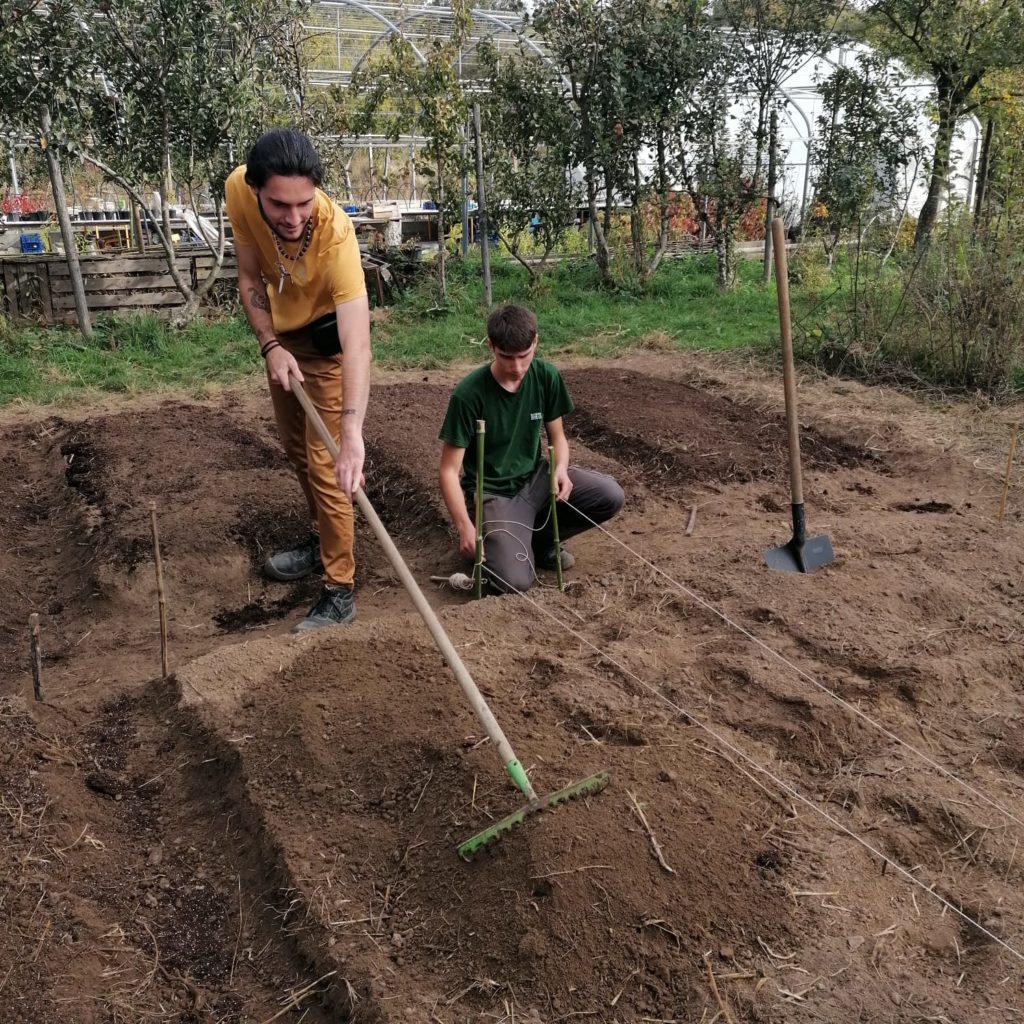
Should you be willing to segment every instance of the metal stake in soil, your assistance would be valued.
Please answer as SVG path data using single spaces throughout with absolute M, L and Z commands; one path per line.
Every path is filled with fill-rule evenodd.
M 763 556 L 768 567 L 780 571 L 808 573 L 832 562 L 835 556 L 829 539 L 825 534 L 807 538 L 802 482 L 795 373 L 793 359 L 785 233 L 782 218 L 773 218 L 772 228 L 783 361 L 785 402 L 789 442 L 793 536 L 786 545 L 766 550 Z
M 168 636 L 166 603 L 162 571 L 162 565 L 156 516 L 156 509 L 155 502 L 151 501 L 149 505 L 158 596 L 161 651 L 161 667 L 162 677 L 166 678 L 168 674 Z
M 604 771 L 541 798 L 537 796 L 528 776 L 451 641 L 363 490 L 355 491 L 355 500 L 404 586 L 497 752 L 510 778 L 527 799 L 528 804 L 461 843 L 458 848 L 459 855 L 467 859 L 480 849 L 511 831 L 529 815 L 558 805 L 576 797 L 596 792 L 604 788 L 610 780 L 610 772 Z M 293 376 L 290 383 L 295 396 L 332 458 L 336 461 L 339 453 L 338 445 L 298 380 Z
M 29 618 L 30 634 L 30 651 L 34 693 L 35 701 L 43 701 L 41 677 L 41 657 L 39 627 L 39 613 L 31 613 Z
M 473 574 L 473 590 L 474 598 L 479 600 L 482 596 L 483 530 L 483 497 L 485 420 L 476 420 L 476 442 L 477 446 L 476 459 L 475 517 L 476 537 L 476 547 Z
M 552 525 L 553 533 L 557 584 L 559 591 L 564 591 L 563 574 L 561 559 L 561 546 L 558 523 L 557 509 L 556 472 L 554 452 L 549 452 L 549 483 Z

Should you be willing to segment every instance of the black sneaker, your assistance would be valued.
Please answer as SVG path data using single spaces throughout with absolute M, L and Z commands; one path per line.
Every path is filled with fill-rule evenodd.
M 553 546 L 546 554 L 537 558 L 537 567 L 541 569 L 555 571 L 557 567 L 555 550 Z M 564 546 L 561 550 L 561 567 L 563 571 L 570 569 L 575 565 L 575 558 Z
M 292 633 L 304 633 L 331 626 L 352 623 L 357 616 L 352 588 L 342 585 L 331 585 L 325 584 L 318 599 L 306 617 L 293 627 Z
M 308 541 L 302 547 L 275 553 L 266 560 L 263 567 L 264 574 L 272 579 L 285 582 L 295 581 L 306 577 L 314 573 L 323 573 L 323 567 L 320 551 L 320 539 L 318 534 L 311 532 Z

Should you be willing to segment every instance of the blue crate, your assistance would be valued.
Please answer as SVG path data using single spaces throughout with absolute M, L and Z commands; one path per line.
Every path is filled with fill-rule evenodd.
M 40 253 L 44 251 L 43 241 L 41 235 L 34 233 L 29 234 L 22 234 L 20 237 L 20 249 L 23 254 Z

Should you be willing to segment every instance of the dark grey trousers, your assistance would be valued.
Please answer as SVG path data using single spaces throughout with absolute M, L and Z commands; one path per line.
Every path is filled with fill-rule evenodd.
M 538 556 L 542 559 L 553 549 L 554 539 L 550 511 L 549 467 L 547 460 L 542 460 L 538 470 L 516 495 L 508 496 L 483 493 L 484 575 L 492 590 L 503 592 L 528 590 L 536 580 L 536 563 Z M 571 465 L 568 472 L 573 485 L 568 502 L 557 502 L 559 535 L 562 542 L 613 517 L 623 507 L 624 494 L 619 484 L 609 475 Z M 475 514 L 474 495 L 466 493 L 467 506 L 472 519 Z

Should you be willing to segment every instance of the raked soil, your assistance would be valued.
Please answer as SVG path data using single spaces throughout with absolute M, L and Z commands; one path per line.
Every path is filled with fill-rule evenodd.
M 201 401 L 153 398 L 92 409 L 6 413 L 0 428 L 0 1023 L 5 1024 L 433 1022 L 620 1022 L 999 1022 L 1024 1020 L 1024 529 L 1017 483 L 999 523 L 1000 454 L 962 411 L 829 379 L 802 381 L 802 444 L 809 531 L 830 536 L 836 561 L 811 576 L 768 571 L 761 552 L 790 538 L 789 477 L 780 383 L 765 368 L 656 352 L 565 369 L 578 409 L 567 421 L 575 461 L 616 474 L 628 496 L 619 518 L 571 543 L 577 562 L 563 594 L 547 572 L 529 594 L 475 601 L 429 580 L 461 570 L 436 486 L 437 436 L 453 374 L 391 374 L 375 383 L 367 427 L 367 491 L 540 792 L 610 769 L 605 791 L 536 817 L 467 864 L 455 844 L 518 806 L 517 794 L 367 523 L 358 521 L 358 622 L 303 638 L 288 633 L 315 595 L 317 583 L 271 584 L 258 571 L 267 552 L 304 535 L 299 494 L 276 440 L 265 395 L 240 388 Z M 149 502 L 155 503 L 168 608 L 170 675 L 162 678 Z M 27 619 L 40 614 L 43 702 L 32 700 Z

